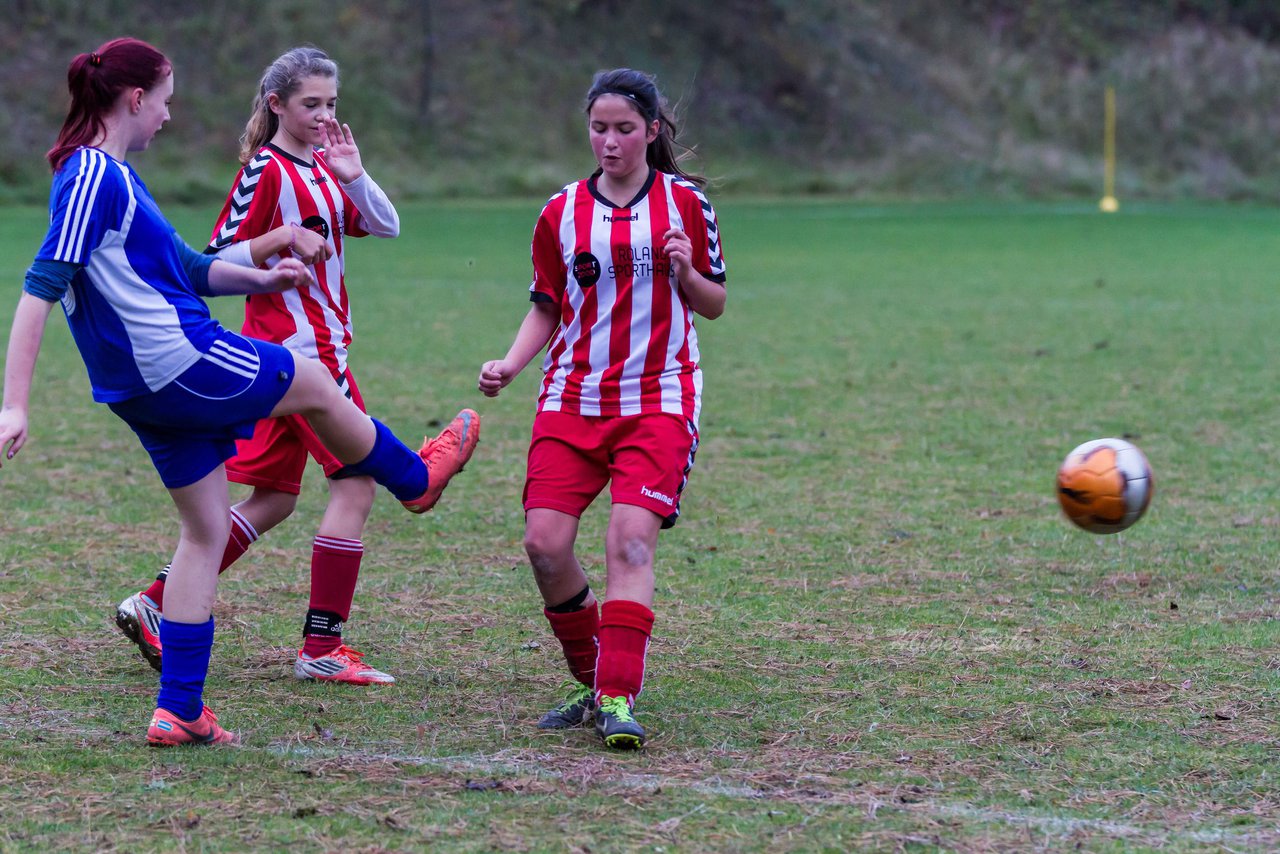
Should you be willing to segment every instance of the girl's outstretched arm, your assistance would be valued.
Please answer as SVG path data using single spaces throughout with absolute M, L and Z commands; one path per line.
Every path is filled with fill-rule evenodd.
M 478 383 L 478 389 L 488 397 L 496 397 L 502 389 L 510 383 L 544 347 L 559 324 L 560 310 L 558 305 L 548 302 L 534 302 L 522 323 L 506 356 L 502 359 L 486 362 L 482 367 Z
M 207 291 L 209 295 L 229 295 L 278 292 L 311 285 L 314 281 L 307 267 L 296 259 L 289 258 L 266 270 L 226 263 L 217 259 L 209 266 Z

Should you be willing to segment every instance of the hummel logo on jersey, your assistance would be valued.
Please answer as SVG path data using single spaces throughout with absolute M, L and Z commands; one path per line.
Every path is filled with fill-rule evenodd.
M 620 215 L 615 216 L 607 213 L 602 215 L 602 222 L 611 222 L 628 221 L 639 222 L 639 212 L 637 212 L 628 216 Z
M 647 486 L 641 486 L 640 491 L 642 495 L 652 498 L 669 506 L 674 505 L 674 499 L 662 493 L 650 490 Z

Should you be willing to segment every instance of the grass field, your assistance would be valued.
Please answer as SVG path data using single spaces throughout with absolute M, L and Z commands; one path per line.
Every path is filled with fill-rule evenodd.
M 113 605 L 167 562 L 177 519 L 137 441 L 105 408 L 90 403 L 84 372 L 60 317 L 52 318 L 38 371 L 29 447 L 0 473 L 0 849 L 257 850 L 304 844 L 322 850 L 703 851 L 1273 849 L 1280 845 L 1280 755 L 1279 410 L 1275 393 L 1280 355 L 1280 210 L 1131 206 L 1111 217 L 1084 206 L 867 206 L 833 201 L 724 202 L 720 208 L 732 293 L 725 317 L 700 327 L 707 379 L 701 445 L 681 524 L 660 541 L 655 635 L 640 716 L 652 739 L 639 755 L 606 754 L 590 730 L 541 734 L 532 724 L 554 698 L 564 669 L 523 558 L 519 501 L 536 370 L 491 402 L 473 389 L 480 362 L 502 355 L 526 307 L 528 240 L 537 202 L 406 207 L 401 240 L 353 245 L 348 265 L 359 336 L 352 360 L 371 408 L 404 435 L 432 431 L 463 404 L 480 409 L 486 426 L 477 457 L 428 518 L 411 517 L 385 497 L 375 509 L 348 640 L 401 681 L 377 691 L 300 683 L 290 673 L 306 602 L 308 547 L 325 497 L 313 471 L 298 512 L 223 576 L 208 701 L 248 742 L 241 750 L 149 751 L 142 742 L 156 678 L 112 624 Z M 1057 512 L 1052 477 L 1065 452 L 1088 438 L 1127 434 L 1146 451 L 1157 477 L 1150 514 L 1128 533 L 1100 538 L 1072 529 Z M 0 313 L 5 336 L 19 280 L 41 235 L 42 211 L 0 213 L 0 271 L 12 287 Z M 585 517 L 580 557 L 602 581 L 604 505 Z M 213 210 L 178 211 L 174 222 L 198 246 Z M 219 315 L 235 323 L 237 301 L 222 300 Z

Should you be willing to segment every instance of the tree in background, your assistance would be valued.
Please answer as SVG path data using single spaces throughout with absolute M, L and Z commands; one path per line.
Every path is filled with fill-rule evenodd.
M 1118 88 L 1121 192 L 1125 195 L 1280 198 L 1280 157 L 1272 143 L 1280 129 L 1280 5 L 1268 0 L 897 0 L 723 0 L 715 4 L 565 0 L 352 0 L 343 4 L 296 0 L 213 0 L 197 5 L 158 0 L 11 0 L 0 25 L 1 196 L 38 201 L 48 183 L 40 160 L 65 112 L 61 57 L 124 31 L 157 44 L 175 58 L 184 85 L 167 134 L 179 139 L 149 156 L 153 188 L 164 197 L 206 201 L 220 194 L 220 179 L 234 159 L 234 134 L 248 92 L 267 61 L 302 37 L 343 56 L 343 91 L 351 94 L 350 119 L 365 129 L 361 143 L 381 162 L 396 164 L 390 189 L 399 195 L 467 193 L 547 195 L 560 175 L 582 170 L 577 147 L 581 118 L 544 106 L 573 102 L 581 80 L 600 68 L 627 64 L 654 70 L 670 96 L 696 121 L 687 131 L 715 155 L 699 167 L 720 179 L 723 192 L 831 191 L 916 196 L 1093 196 L 1100 176 L 1102 91 L 1109 82 Z

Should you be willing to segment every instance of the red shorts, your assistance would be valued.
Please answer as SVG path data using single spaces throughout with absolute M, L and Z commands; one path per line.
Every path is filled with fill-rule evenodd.
M 322 466 L 326 477 L 333 477 L 345 465 L 332 455 L 302 416 L 294 414 L 280 417 L 260 419 L 256 424 L 251 438 L 236 441 L 236 455 L 225 463 L 228 481 L 296 495 L 300 493 L 302 477 L 309 456 Z M 345 375 L 347 396 L 364 412 L 365 407 L 354 378 L 348 369 Z
M 663 529 L 673 526 L 679 514 L 679 500 L 693 465 L 698 442 L 697 428 L 680 416 L 664 413 L 601 417 L 545 411 L 535 415 L 523 499 L 525 511 L 534 508 L 552 509 L 579 517 L 609 482 L 612 503 L 642 506 L 663 518 Z

